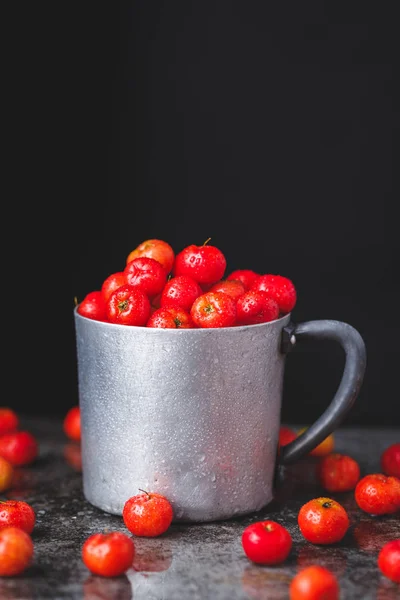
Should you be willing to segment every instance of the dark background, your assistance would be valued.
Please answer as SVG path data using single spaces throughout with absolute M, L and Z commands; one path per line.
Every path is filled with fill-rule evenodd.
M 325 318 L 347 321 L 359 330 L 367 345 L 368 363 L 363 388 L 345 424 L 400 424 L 400 406 L 398 389 L 399 341 L 399 242 L 396 207 L 394 147 L 399 125 L 399 60 L 394 3 L 365 4 L 347 3 L 342 10 L 336 3 L 200 2 L 150 2 L 142 1 L 104 6 L 86 4 L 47 15 L 45 22 L 34 11 L 15 27 L 20 43 L 13 46 L 19 70 L 13 70 L 7 92 L 17 133 L 18 167 L 17 187 L 26 201 L 22 212 L 27 229 L 18 256 L 25 279 L 35 290 L 35 314 L 31 316 L 31 338 L 22 362 L 30 392 L 17 393 L 10 403 L 25 412 L 62 414 L 78 401 L 73 312 L 74 300 L 99 287 L 108 274 L 122 269 L 129 252 L 146 238 L 165 238 L 177 252 L 190 243 L 201 244 L 208 238 L 226 254 L 229 272 L 239 267 L 285 275 L 295 282 L 299 299 L 292 316 L 295 321 Z M 307 423 L 319 416 L 335 392 L 343 365 L 342 350 L 333 344 L 304 344 L 287 359 L 283 413 L 285 421 Z M 13 341 L 13 364 L 19 352 L 18 342 Z M 14 221 L 19 220 L 22 208 L 16 203 Z

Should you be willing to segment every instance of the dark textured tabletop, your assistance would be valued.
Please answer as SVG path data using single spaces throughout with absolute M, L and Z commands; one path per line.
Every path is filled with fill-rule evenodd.
M 107 579 L 91 575 L 81 560 L 81 546 L 90 534 L 105 530 L 118 530 L 129 534 L 121 517 L 107 514 L 88 503 L 83 496 L 78 445 L 66 440 L 60 420 L 22 418 L 22 425 L 37 436 L 40 446 L 40 455 L 35 464 L 20 470 L 14 488 L 2 496 L 28 501 L 36 511 L 37 521 L 32 535 L 35 551 L 33 565 L 17 578 L 0 578 L 0 600 L 58 599 L 113 600 L 223 600 L 255 599 L 260 600 L 289 599 L 288 586 L 293 576 L 300 568 L 317 563 L 328 567 L 337 575 L 341 590 L 341 600 L 400 600 L 400 587 L 380 574 L 376 562 L 379 549 L 387 541 L 400 538 L 400 514 L 372 518 L 358 509 L 352 492 L 332 495 L 345 506 L 351 518 L 351 527 L 342 542 L 333 546 L 315 546 L 304 540 L 297 526 L 297 513 L 303 503 L 316 496 L 326 495 L 315 481 L 315 459 L 308 458 L 282 471 L 275 501 L 260 512 L 239 519 L 207 524 L 172 525 L 162 537 L 152 539 L 135 538 L 136 555 L 132 569 L 119 578 Z M 248 524 L 266 518 L 276 520 L 288 528 L 293 538 L 293 549 L 284 564 L 274 567 L 257 566 L 249 562 L 242 550 L 241 533 Z M 357 429 L 344 427 L 335 433 L 337 451 L 349 454 L 360 463 L 362 474 L 380 471 L 379 458 L 384 448 L 400 439 L 400 429 Z

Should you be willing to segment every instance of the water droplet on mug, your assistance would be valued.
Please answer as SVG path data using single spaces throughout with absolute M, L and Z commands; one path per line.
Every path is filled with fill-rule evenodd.
M 204 462 L 204 461 L 206 457 L 204 454 L 200 456 L 199 459 L 200 462 Z
M 211 475 L 211 481 L 214 482 L 216 481 L 216 475 L 217 474 L 213 473 Z

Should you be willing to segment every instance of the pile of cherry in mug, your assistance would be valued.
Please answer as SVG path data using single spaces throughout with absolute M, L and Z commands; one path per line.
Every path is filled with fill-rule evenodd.
M 89 292 L 79 304 L 76 300 L 78 314 L 91 319 L 130 326 L 177 329 L 200 328 L 216 328 L 259 324 L 275 320 L 291 312 L 297 301 L 296 287 L 288 277 L 269 273 L 261 274 L 249 269 L 236 269 L 226 276 L 227 261 L 222 251 L 206 241 L 203 245 L 189 245 L 176 254 L 168 242 L 157 239 L 149 239 L 138 245 L 127 257 L 123 269 L 112 273 L 102 282 L 101 289 Z

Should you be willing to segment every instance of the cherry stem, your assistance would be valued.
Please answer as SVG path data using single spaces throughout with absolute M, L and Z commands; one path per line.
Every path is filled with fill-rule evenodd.
M 146 494 L 147 494 L 147 495 L 150 499 L 150 495 L 147 491 L 140 488 L 138 488 L 139 490 L 140 491 Z
M 209 237 L 203 244 L 203 246 L 206 246 L 207 244 L 211 239 L 211 237 Z

